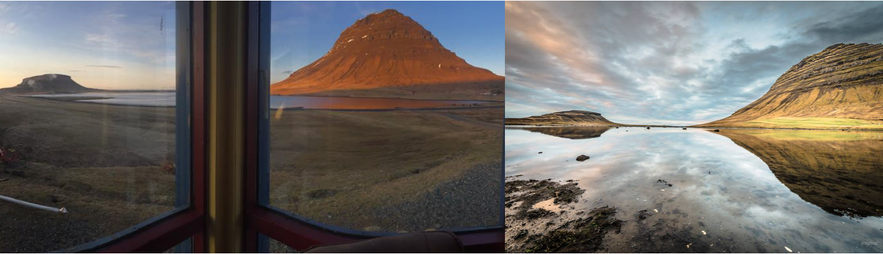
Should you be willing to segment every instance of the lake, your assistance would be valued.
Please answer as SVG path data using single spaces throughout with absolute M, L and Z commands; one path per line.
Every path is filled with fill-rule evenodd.
M 370 98 L 336 97 L 290 96 L 281 96 L 273 95 L 270 99 L 270 105 L 271 109 L 286 108 L 353 110 L 374 110 L 402 108 L 406 109 L 427 108 L 444 108 L 480 106 L 489 102 L 483 101 L 437 100 L 419 100 L 388 98 Z M 175 106 L 175 92 L 134 92 L 130 93 L 110 92 L 89 92 L 91 93 L 64 94 L 30 95 L 34 97 L 49 98 L 70 98 L 78 101 L 96 103 L 122 105 L 155 106 Z
M 506 176 L 519 176 L 511 179 L 551 179 L 558 182 L 574 180 L 586 191 L 575 207 L 583 211 L 607 205 L 617 207 L 617 218 L 625 221 L 619 234 L 611 233 L 606 236 L 605 245 L 612 252 L 648 252 L 671 250 L 670 246 L 693 246 L 674 250 L 708 252 L 800 252 L 882 252 L 883 233 L 883 132 L 737 129 L 723 129 L 718 132 L 703 129 L 651 128 L 534 127 L 530 128 L 506 128 L 505 133 Z M 650 216 L 640 222 L 635 216 L 642 210 L 650 211 Z M 591 158 L 577 163 L 576 157 L 585 154 Z

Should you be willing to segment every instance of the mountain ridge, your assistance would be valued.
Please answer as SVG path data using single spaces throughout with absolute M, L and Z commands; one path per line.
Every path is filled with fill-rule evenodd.
M 621 126 L 621 124 L 612 122 L 603 117 L 600 113 L 583 110 L 569 110 L 545 114 L 538 116 L 533 116 L 522 118 L 505 118 L 505 125 L 575 125 L 598 126 Z

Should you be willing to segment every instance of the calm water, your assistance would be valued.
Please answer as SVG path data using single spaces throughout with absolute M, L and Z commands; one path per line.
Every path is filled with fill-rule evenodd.
M 660 128 L 620 128 L 551 127 L 506 129 L 506 176 L 522 175 L 519 179 L 577 180 L 586 193 L 577 205 L 580 210 L 609 205 L 619 208 L 617 218 L 625 220 L 621 233 L 608 235 L 607 244 L 611 251 L 651 251 L 664 249 L 663 244 L 693 244 L 689 251 L 786 252 L 785 246 L 796 252 L 883 252 L 883 168 L 883 132 L 802 131 L 786 130 L 722 130 L 718 133 L 700 129 Z M 639 223 L 635 216 L 641 210 L 648 210 L 653 215 Z M 590 156 L 589 161 L 577 162 L 575 158 L 582 154 Z M 666 180 L 672 187 L 657 181 Z
M 482 101 L 429 100 L 417 100 L 382 98 L 321 97 L 301 96 L 275 96 L 271 96 L 270 107 L 274 109 L 281 108 L 328 109 L 368 110 L 405 108 L 435 108 L 476 106 L 487 103 Z M 155 106 L 175 106 L 175 92 L 114 93 L 100 92 L 92 93 L 39 95 L 31 95 L 35 97 L 80 97 L 85 99 L 79 101 L 109 104 L 124 105 Z

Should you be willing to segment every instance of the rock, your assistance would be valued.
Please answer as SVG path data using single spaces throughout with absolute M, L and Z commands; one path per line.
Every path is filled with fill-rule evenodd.
M 716 132 L 720 132 L 720 130 L 719 129 L 715 129 L 712 131 Z
M 681 128 L 684 130 L 687 130 L 687 128 L 685 127 Z
M 647 127 L 645 128 L 649 130 L 650 128 L 651 127 Z
M 590 157 L 585 155 L 581 155 L 577 157 L 576 160 L 581 162 L 586 160 L 590 159 Z
M 539 152 L 538 153 L 538 154 L 542 154 L 544 152 L 541 151 Z

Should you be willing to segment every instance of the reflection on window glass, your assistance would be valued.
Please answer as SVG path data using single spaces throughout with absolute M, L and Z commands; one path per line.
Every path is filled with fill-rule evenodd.
M 175 201 L 175 28 L 175 4 L 168 2 L 0 2 L 0 135 L 0 252 L 43 252 L 67 249 L 108 236 L 173 209 Z M 67 209 L 65 214 L 58 212 L 61 207 Z
M 270 204 L 304 218 L 335 227 L 358 231 L 403 232 L 500 226 L 503 104 L 504 96 L 504 19 L 502 2 L 441 3 L 420 2 L 372 3 L 324 2 L 279 2 L 272 5 L 271 51 L 270 188 Z

